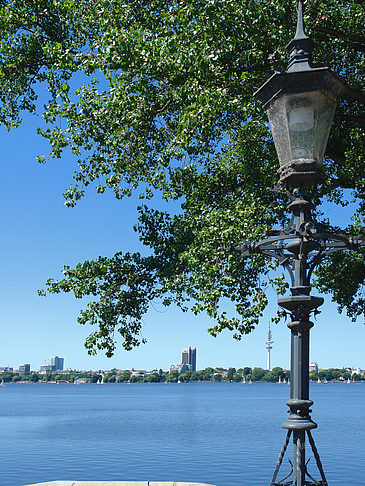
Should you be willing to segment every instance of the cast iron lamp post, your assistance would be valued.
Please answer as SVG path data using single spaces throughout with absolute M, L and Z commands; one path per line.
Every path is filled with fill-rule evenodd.
M 303 18 L 303 1 L 299 0 L 296 36 L 287 46 L 290 60 L 287 72 L 277 72 L 255 93 L 255 97 L 262 101 L 267 112 L 280 165 L 279 172 L 279 184 L 286 188 L 292 199 L 288 209 L 292 214 L 291 224 L 273 237 L 257 242 L 245 242 L 234 249 L 246 256 L 256 253 L 275 258 L 288 270 L 291 281 L 291 295 L 277 300 L 291 320 L 288 326 L 291 331 L 291 368 L 289 416 L 282 426 L 288 431 L 271 481 L 270 486 L 328 486 L 325 475 L 311 432 L 317 426 L 310 416 L 312 402 L 309 398 L 309 332 L 313 324 L 310 320 L 311 313 L 316 314 L 324 299 L 310 295 L 311 288 L 310 284 L 311 274 L 320 261 L 329 254 L 342 250 L 356 250 L 365 244 L 361 236 L 350 236 L 322 231 L 312 220 L 311 214 L 312 204 L 305 190 L 320 183 L 322 178 L 322 161 L 339 95 L 346 89 L 346 84 L 326 67 L 317 67 L 312 64 L 313 41 L 305 34 Z M 292 469 L 282 480 L 276 479 L 291 437 L 293 444 Z M 306 436 L 312 450 L 321 479 L 315 480 L 307 470 L 305 448 Z

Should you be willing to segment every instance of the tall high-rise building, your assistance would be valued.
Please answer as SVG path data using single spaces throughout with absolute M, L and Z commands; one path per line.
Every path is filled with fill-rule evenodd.
M 58 371 L 62 371 L 64 368 L 64 358 L 62 358 L 57 356 L 53 356 L 45 361 L 46 363 L 47 364 L 41 366 L 40 371 L 47 372 Z
M 30 369 L 31 365 L 29 364 L 22 364 L 24 365 L 19 365 L 19 375 L 29 375 L 30 373 Z
M 59 356 L 54 356 L 50 358 L 50 363 L 53 371 L 63 370 L 64 368 L 64 358 L 58 357 Z
M 186 347 L 182 349 L 182 365 L 187 365 L 191 371 L 196 371 L 196 348 L 188 347 Z
M 272 336 L 270 328 L 270 320 L 269 323 L 268 332 L 266 344 L 267 354 L 267 370 L 270 371 L 271 371 L 270 352 L 272 348 L 273 341 L 272 340 Z

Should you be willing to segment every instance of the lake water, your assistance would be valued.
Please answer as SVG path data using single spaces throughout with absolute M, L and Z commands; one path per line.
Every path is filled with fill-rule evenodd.
M 200 383 L 182 384 L 108 384 L 101 386 L 90 384 L 77 386 L 70 384 L 12 384 L 0 389 L 1 486 L 21 486 L 25 484 L 58 479 L 89 480 L 130 480 L 206 482 L 220 486 L 268 486 L 286 433 L 279 425 L 285 420 L 289 387 L 282 384 Z M 365 402 L 365 384 L 339 384 L 311 384 L 311 398 L 315 401 L 312 417 L 320 425 L 313 433 L 325 470 L 329 486 L 364 486 Z M 280 472 L 288 472 L 291 449 L 290 445 Z M 318 477 L 313 458 L 307 468 Z

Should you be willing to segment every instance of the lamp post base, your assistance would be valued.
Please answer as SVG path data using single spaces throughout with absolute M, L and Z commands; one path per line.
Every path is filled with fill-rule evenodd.
M 310 430 L 305 430 L 302 434 L 307 434 L 309 443 L 310 443 L 313 454 L 316 461 L 316 464 L 322 480 L 315 480 L 308 472 L 306 467 L 309 461 L 305 465 L 305 474 L 309 479 L 304 481 L 300 486 L 328 486 L 325 476 L 321 461 Z M 290 460 L 291 468 L 290 472 L 284 477 L 281 480 L 277 481 L 277 478 L 279 471 L 281 465 L 292 434 L 293 430 L 289 429 L 279 456 L 272 479 L 270 485 L 271 486 L 296 486 L 298 485 L 289 479 L 293 473 L 293 466 Z

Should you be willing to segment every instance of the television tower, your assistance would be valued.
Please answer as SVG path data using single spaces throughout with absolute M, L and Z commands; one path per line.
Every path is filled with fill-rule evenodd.
M 270 352 L 272 348 L 273 341 L 272 340 L 272 336 L 270 328 L 270 320 L 269 323 L 268 332 L 266 344 L 267 354 L 267 370 L 270 371 L 271 371 L 270 354 Z

